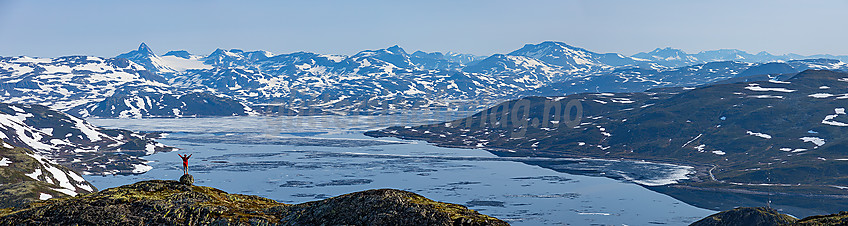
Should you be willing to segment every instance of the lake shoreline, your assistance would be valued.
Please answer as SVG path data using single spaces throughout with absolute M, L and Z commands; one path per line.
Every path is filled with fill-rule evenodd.
M 826 214 L 842 211 L 848 208 L 848 190 L 830 185 L 781 185 L 767 186 L 760 184 L 741 183 L 716 180 L 712 173 L 716 166 L 665 158 L 646 158 L 642 159 L 630 158 L 613 158 L 592 155 L 564 153 L 555 155 L 547 154 L 537 154 L 530 150 L 515 150 L 502 148 L 482 147 L 462 145 L 447 145 L 420 138 L 396 136 L 388 136 L 404 140 L 412 140 L 423 141 L 438 147 L 484 150 L 500 157 L 531 157 L 581 159 L 585 158 L 598 160 L 641 162 L 693 167 L 695 174 L 677 183 L 654 186 L 645 185 L 614 176 L 604 175 L 593 175 L 577 171 L 566 171 L 566 173 L 604 177 L 633 183 L 653 191 L 670 196 L 691 205 L 710 210 L 721 211 L 741 206 L 755 207 L 772 205 L 779 206 L 778 210 L 784 211 L 794 216 L 801 217 Z M 735 201 L 724 203 L 719 203 L 709 198 L 703 197 L 712 194 L 721 197 L 731 197 L 740 201 Z M 782 200 L 792 203 L 797 206 L 771 204 L 776 200 Z M 539 166 L 563 172 L 546 164 L 536 164 Z M 385 137 L 379 135 L 366 133 L 365 136 L 378 137 Z

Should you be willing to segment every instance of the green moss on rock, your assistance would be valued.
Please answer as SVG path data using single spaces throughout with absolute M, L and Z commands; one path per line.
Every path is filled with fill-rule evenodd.
M 709 216 L 690 225 L 693 226 L 782 226 L 786 225 L 797 226 L 819 226 L 842 225 L 848 225 L 848 212 L 844 211 L 836 214 L 812 216 L 800 220 L 788 215 L 779 213 L 773 209 L 765 207 L 740 207 L 732 210 L 724 211 Z
M 690 225 L 695 226 L 763 226 L 786 225 L 792 225 L 797 219 L 788 215 L 779 213 L 773 209 L 765 207 L 740 207 L 732 210 L 724 211 L 711 215 Z
M 848 211 L 843 211 L 836 214 L 825 215 L 813 216 L 807 217 L 800 220 L 796 223 L 797 225 L 810 226 L 836 225 L 848 225 Z
M 437 202 L 410 192 L 389 189 L 371 190 L 353 193 L 323 200 L 293 205 L 280 203 L 270 199 L 250 195 L 230 194 L 214 188 L 188 185 L 175 181 L 152 180 L 108 189 L 100 192 L 74 197 L 48 200 L 34 203 L 28 208 L 14 211 L 8 210 L 0 210 L 0 225 L 36 224 L 43 225 L 66 225 L 70 224 L 89 225 L 141 225 L 209 225 L 355 225 L 509 225 L 505 222 L 476 212 L 459 205 Z

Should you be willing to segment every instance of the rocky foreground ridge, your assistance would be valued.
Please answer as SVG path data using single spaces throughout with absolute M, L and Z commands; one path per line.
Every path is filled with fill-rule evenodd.
M 848 212 L 841 212 L 836 214 L 812 216 L 800 219 L 784 214 L 779 213 L 773 209 L 765 207 L 741 207 L 730 210 L 717 213 L 709 216 L 690 225 L 693 226 L 744 226 L 801 225 L 809 226 L 816 225 L 848 225 Z
M 226 225 L 509 225 L 505 222 L 459 205 L 434 201 L 410 192 L 390 189 L 369 190 L 338 196 L 324 200 L 297 204 L 286 204 L 257 196 L 232 194 L 210 187 L 188 185 L 175 181 L 151 180 L 109 189 L 94 193 L 66 198 L 58 198 L 30 204 L 29 208 L 19 209 L 0 209 L 0 225 L 36 224 L 41 225 Z

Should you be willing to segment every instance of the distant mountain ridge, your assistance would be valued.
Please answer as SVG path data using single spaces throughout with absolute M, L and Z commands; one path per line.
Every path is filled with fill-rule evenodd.
M 476 57 L 472 55 L 417 52 L 410 54 L 398 45 L 376 50 L 365 50 L 350 56 L 317 54 L 304 52 L 276 55 L 265 51 L 217 50 L 202 59 L 204 63 L 216 68 L 165 74 L 170 84 L 185 89 L 209 89 L 244 102 L 249 106 L 272 104 L 284 108 L 281 112 L 303 112 L 308 109 L 341 113 L 377 111 L 381 109 L 406 109 L 444 107 L 451 101 L 474 100 L 483 103 L 492 103 L 528 95 L 559 95 L 595 91 L 632 92 L 663 87 L 704 85 L 726 79 L 752 75 L 760 69 L 767 59 L 736 50 L 707 51 L 694 55 L 673 49 L 657 50 L 652 53 L 665 56 L 659 59 L 638 54 L 630 57 L 614 53 L 597 53 L 561 42 L 548 41 L 536 44 L 529 44 L 507 54 L 496 54 L 486 57 Z M 838 70 L 848 70 L 848 66 L 835 62 L 821 63 L 825 60 L 794 60 L 783 63 L 793 67 L 780 73 L 796 73 L 808 68 Z M 686 61 L 681 68 L 668 66 L 669 53 Z
M 0 100 L 11 103 L 42 104 L 80 117 L 193 117 L 268 114 L 369 114 L 395 110 L 450 108 L 452 103 L 473 103 L 484 106 L 528 95 L 560 95 L 585 92 L 637 92 L 652 88 L 702 85 L 743 76 L 771 60 L 790 65 L 793 69 L 784 71 L 798 72 L 807 68 L 848 70 L 848 66 L 837 62 L 822 66 L 821 60 L 802 60 L 800 55 L 773 56 L 765 53 L 754 55 L 736 50 L 719 50 L 690 54 L 670 48 L 660 49 L 630 57 L 615 53 L 598 53 L 561 42 L 548 41 L 536 44 L 529 44 L 509 53 L 482 57 L 466 54 L 415 51 L 411 54 L 397 45 L 382 49 L 361 51 L 351 56 L 319 54 L 306 52 L 275 54 L 261 50 L 253 51 L 217 49 L 208 55 L 195 55 L 183 50 L 170 51 L 160 57 L 144 42 L 135 50 L 110 58 L 74 56 L 51 59 L 20 57 L 0 57 L 0 86 L 5 92 L 0 94 Z M 184 100 L 186 96 L 202 96 Z
M 794 74 L 809 69 L 840 71 L 848 71 L 848 64 L 838 60 L 822 59 L 806 59 L 804 60 L 793 60 L 782 62 L 758 63 L 751 63 L 732 61 L 719 61 L 676 68 L 636 67 L 620 67 L 606 73 L 593 76 L 579 77 L 553 83 L 515 95 L 516 98 L 527 96 L 558 96 L 581 93 L 602 92 L 635 92 L 664 87 L 694 87 L 726 81 L 732 81 L 757 75 L 764 76 L 766 80 L 774 80 L 782 76 Z
M 205 90 L 181 90 L 169 85 L 165 77 L 153 72 L 171 71 L 172 67 L 160 64 L 167 61 L 160 59 L 143 44 L 140 48 L 127 55 L 149 60 L 141 63 L 155 63 L 151 69 L 129 60 L 121 58 L 106 59 L 97 57 L 81 56 L 70 56 L 51 59 L 20 57 L 0 57 L 0 101 L 8 103 L 33 104 L 45 105 L 57 110 L 80 117 L 126 117 L 213 116 L 212 112 L 195 111 L 191 109 L 210 109 L 209 103 L 230 102 L 229 109 L 225 110 L 223 116 L 252 114 L 251 110 L 239 102 L 220 95 L 201 95 L 208 99 L 195 101 L 177 101 L 183 96 L 206 92 Z M 145 95 L 159 97 L 155 99 L 136 97 Z M 152 114 L 158 111 L 162 114 Z
M 719 61 L 736 61 L 752 63 L 764 63 L 786 61 L 812 59 L 830 59 L 839 60 L 844 62 L 848 62 L 848 55 L 837 56 L 828 54 L 819 54 L 807 56 L 792 53 L 780 55 L 773 55 L 767 52 L 763 51 L 756 54 L 752 54 L 741 50 L 733 49 L 724 49 L 703 51 L 693 54 L 689 54 L 682 50 L 669 47 L 657 48 L 649 52 L 641 52 L 633 55 L 630 57 L 649 60 L 668 67 L 680 67 Z

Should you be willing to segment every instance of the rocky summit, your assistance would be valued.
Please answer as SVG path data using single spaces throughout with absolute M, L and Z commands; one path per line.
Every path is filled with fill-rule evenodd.
M 690 225 L 693 226 L 711 226 L 724 225 L 728 226 L 735 225 L 749 225 L 753 226 L 780 225 L 787 225 L 795 223 L 797 219 L 788 215 L 779 213 L 773 209 L 765 207 L 742 207 L 726 211 L 724 211 L 711 215 Z
M 186 185 L 177 181 L 151 180 L 109 189 L 94 193 L 75 197 L 54 199 L 33 203 L 27 208 L 0 212 L 0 225 L 19 225 L 23 224 L 42 225 L 242 225 L 509 225 L 505 222 L 459 205 L 434 201 L 410 192 L 390 189 L 369 190 L 338 196 L 324 200 L 291 205 L 256 196 L 232 194 L 210 187 Z
M 788 215 L 779 213 L 774 209 L 766 207 L 741 207 L 730 210 L 721 212 L 711 215 L 690 225 L 693 226 L 767 226 L 790 225 L 848 225 L 848 212 L 841 212 L 836 214 L 813 216 L 807 217 L 803 219 L 798 219 Z

